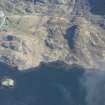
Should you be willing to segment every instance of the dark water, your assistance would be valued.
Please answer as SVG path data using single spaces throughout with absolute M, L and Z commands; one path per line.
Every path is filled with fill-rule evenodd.
M 102 95 L 103 92 L 105 92 L 103 85 L 105 85 L 105 80 L 104 73 L 98 73 L 94 72 L 85 73 L 85 70 L 82 68 L 77 66 L 69 67 L 68 66 L 63 64 L 64 63 L 52 63 L 50 64 L 42 64 L 40 67 L 33 71 L 33 70 L 29 72 L 21 72 L 21 73 L 10 68 L 3 64 L 0 64 L 0 76 L 8 76 L 15 79 L 16 83 L 16 85 L 15 87 L 10 89 L 6 88 L 1 88 L 0 91 L 0 105 L 97 105 L 102 104 L 100 105 L 105 105 L 104 101 L 105 93 Z M 100 92 L 102 96 L 99 96 Z M 101 85 L 100 87 L 98 86 Z M 98 89 L 96 88 L 99 87 Z M 102 86 L 101 84 L 102 82 Z
M 88 0 L 90 4 L 91 8 L 91 12 L 94 14 L 101 15 L 105 15 L 105 0 Z

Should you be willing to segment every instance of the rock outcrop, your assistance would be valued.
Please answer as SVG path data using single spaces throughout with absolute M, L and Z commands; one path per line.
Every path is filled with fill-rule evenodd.
M 41 62 L 45 62 L 62 61 L 70 65 L 72 64 L 76 64 L 89 68 L 98 68 L 104 66 L 105 60 L 105 26 L 105 20 L 103 14 L 101 15 L 92 14 L 90 2 L 87 0 L 32 0 L 1 0 L 0 4 L 1 10 L 2 11 L 4 12 L 5 16 L 5 22 L 1 28 L 0 31 L 0 62 L 3 62 L 18 69 L 19 70 L 27 70 L 27 69 L 39 66 Z

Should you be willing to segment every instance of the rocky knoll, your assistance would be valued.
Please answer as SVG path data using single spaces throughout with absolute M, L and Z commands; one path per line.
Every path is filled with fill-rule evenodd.
M 72 64 L 76 64 L 81 65 L 84 67 L 91 68 L 98 68 L 103 66 L 104 68 L 105 58 L 105 24 L 104 13 L 102 14 L 93 13 L 91 9 L 92 8 L 90 4 L 89 0 L 35 0 L 1 0 L 0 4 L 1 10 L 5 15 L 5 22 L 1 28 L 0 31 L 0 61 L 16 68 L 19 70 L 27 70 L 27 69 L 39 66 L 41 62 L 45 62 L 62 61 L 70 65 Z M 1 21 L 4 17 L 1 17 Z

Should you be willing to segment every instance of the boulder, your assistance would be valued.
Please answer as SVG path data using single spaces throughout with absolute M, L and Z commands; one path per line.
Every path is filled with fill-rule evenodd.
M 11 87 L 14 87 L 15 83 L 15 81 L 13 79 L 9 78 L 5 78 L 1 80 L 1 85 L 4 87 L 9 87 L 7 88 Z

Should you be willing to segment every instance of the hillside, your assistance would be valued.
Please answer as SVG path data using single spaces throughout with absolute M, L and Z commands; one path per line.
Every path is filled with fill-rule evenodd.
M 39 66 L 41 62 L 45 62 L 62 61 L 70 65 L 75 64 L 88 68 L 97 68 L 104 67 L 105 59 L 105 15 L 105 11 L 101 11 L 101 9 L 95 0 L 91 0 L 91 2 L 88 0 L 34 0 L 0 0 L 0 15 L 1 13 L 0 20 L 0 25 L 1 23 L 0 31 L 0 61 L 18 69 L 19 70 L 27 70 L 27 69 Z M 102 0 L 101 4 L 104 4 L 104 0 Z M 96 10 L 99 12 L 94 12 Z M 104 8 L 104 6 L 101 7 Z

